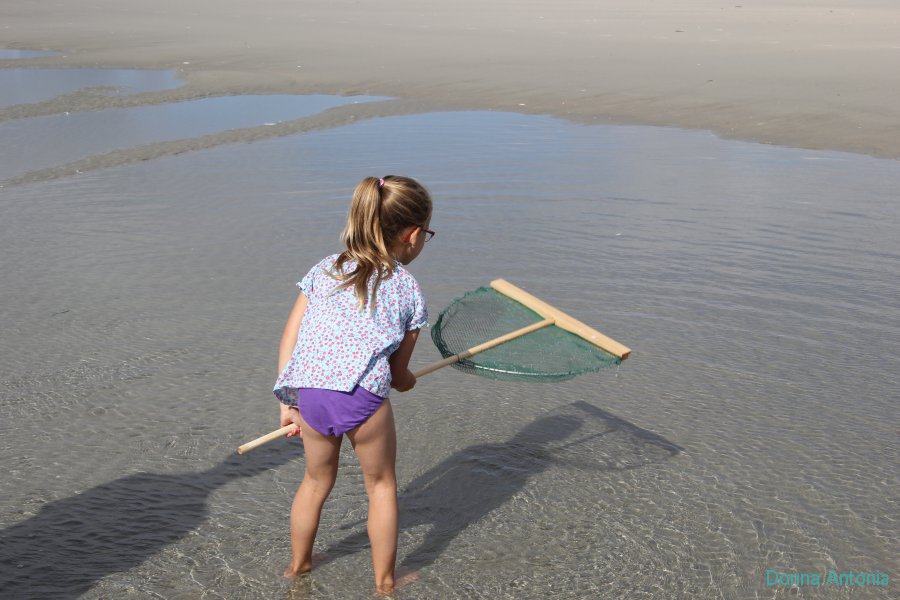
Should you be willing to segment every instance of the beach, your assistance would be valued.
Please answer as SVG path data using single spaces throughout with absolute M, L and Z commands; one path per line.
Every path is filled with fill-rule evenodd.
M 302 442 L 282 439 L 240 456 L 236 447 L 277 427 L 277 401 L 272 394 L 280 335 L 302 276 L 323 257 L 338 251 L 351 193 L 362 176 L 412 175 L 432 191 L 434 237 L 409 269 L 424 290 L 431 326 L 454 300 L 500 277 L 633 349 L 622 364 L 552 383 L 485 377 L 447 367 L 421 378 L 413 390 L 391 396 L 398 432 L 399 566 L 417 575 L 396 599 L 662 599 L 895 598 L 899 571 L 897 392 L 900 386 L 899 108 L 900 11 L 887 2 L 654 2 L 476 3 L 227 1 L 131 3 L 77 0 L 57 5 L 9 0 L 0 7 L 0 212 L 0 596 L 15 598 L 369 598 L 373 581 L 362 470 L 348 442 L 342 448 L 337 483 L 322 513 L 313 574 L 295 579 L 281 577 L 291 553 L 287 514 L 305 466 Z M 410 365 L 414 371 L 442 359 L 425 329 Z
M 889 0 L 800 2 L 691 0 L 675 3 L 618 0 L 610 2 L 461 2 L 427 6 L 409 0 L 369 3 L 342 0 L 311 3 L 165 0 L 127 5 L 109 0 L 47 4 L 10 0 L 2 10 L 2 36 L 7 47 L 59 49 L 66 56 L 29 60 L 33 66 L 89 66 L 176 69 L 191 85 L 171 96 L 260 92 L 359 94 L 404 98 L 431 109 L 483 109 L 554 115 L 594 123 L 628 123 L 708 129 L 723 137 L 812 149 L 836 149 L 900 159 L 900 18 L 896 4 Z

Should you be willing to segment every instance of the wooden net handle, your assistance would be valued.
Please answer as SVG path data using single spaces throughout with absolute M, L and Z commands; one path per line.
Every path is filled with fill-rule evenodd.
M 290 424 L 264 435 L 238 447 L 237 451 L 239 454 L 243 454 L 260 446 L 274 440 L 287 435 L 287 434 L 300 428 L 294 424 Z
M 493 339 L 441 360 L 414 373 L 415 377 L 418 378 L 446 366 L 460 361 L 510 341 L 554 324 L 554 319 L 546 319 Z

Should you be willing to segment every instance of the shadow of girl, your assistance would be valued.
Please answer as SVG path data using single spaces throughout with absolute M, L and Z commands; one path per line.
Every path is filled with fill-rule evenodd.
M 557 415 L 541 418 L 531 423 L 506 442 L 471 446 L 459 451 L 411 482 L 400 495 L 400 530 L 408 530 L 421 525 L 431 526 L 422 543 L 399 565 L 399 569 L 419 569 L 432 563 L 459 533 L 508 501 L 525 486 L 530 478 L 550 467 L 555 461 L 546 446 L 551 442 L 563 440 L 579 429 L 583 423 L 582 419 L 569 415 Z M 322 563 L 362 550 L 368 546 L 368 538 L 365 530 L 353 534 L 326 550 Z
M 37 515 L 0 531 L 0 591 L 3 598 L 74 598 L 86 592 L 105 576 L 135 567 L 167 545 L 177 541 L 204 522 L 208 514 L 206 500 L 213 490 L 237 478 L 250 477 L 271 469 L 297 456 L 294 452 L 258 452 L 250 457 L 230 457 L 207 471 L 175 474 L 143 473 L 127 476 L 93 488 L 74 496 L 45 504 Z
M 601 471 L 630 469 L 661 461 L 678 454 L 682 449 L 664 438 L 634 425 L 586 402 L 578 401 L 566 408 L 566 413 L 543 417 L 529 424 L 507 441 L 494 444 L 481 444 L 464 448 L 412 481 L 400 495 L 400 530 L 405 531 L 423 525 L 430 525 L 423 541 L 402 560 L 397 570 L 417 570 L 431 565 L 461 532 L 513 498 L 534 477 L 554 465 L 570 466 Z M 368 538 L 365 530 L 354 533 L 327 549 L 319 565 L 368 548 Z M 584 426 L 584 415 L 590 419 L 592 432 L 572 441 L 566 441 Z M 568 450 L 574 446 L 584 446 L 590 457 L 585 460 L 584 453 L 575 456 Z M 598 445 L 598 440 L 605 435 L 606 441 Z

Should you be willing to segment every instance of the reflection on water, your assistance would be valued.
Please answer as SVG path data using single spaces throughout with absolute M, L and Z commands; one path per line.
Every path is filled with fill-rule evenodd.
M 0 60 L 13 60 L 54 56 L 59 54 L 58 52 L 37 50 L 4 49 L 0 47 Z
M 588 127 L 544 117 L 470 112 L 383 118 L 250 144 L 237 144 L 0 190 L 2 364 L 0 368 L 0 462 L 5 470 L 0 506 L 0 534 L 18 554 L 31 555 L 30 535 L 49 545 L 51 531 L 101 540 L 106 523 L 77 499 L 85 495 L 93 508 L 109 496 L 151 519 L 160 518 L 141 498 L 149 494 L 181 522 L 166 521 L 156 536 L 111 516 L 109 548 L 121 548 L 120 560 L 101 550 L 76 587 L 88 597 L 364 597 L 371 588 L 371 565 L 363 532 L 367 501 L 359 467 L 349 447 L 342 452 L 339 479 L 325 508 L 316 548 L 329 558 L 294 586 L 279 577 L 291 553 L 286 529 L 290 500 L 303 474 L 296 443 L 273 442 L 253 479 L 205 471 L 238 444 L 275 427 L 276 405 L 270 393 L 277 342 L 299 278 L 316 260 L 335 250 L 354 184 L 364 175 L 411 173 L 430 186 L 435 198 L 434 239 L 410 268 L 423 286 L 433 316 L 460 294 L 501 276 L 635 349 L 618 369 L 548 385 L 486 380 L 446 368 L 420 380 L 414 391 L 393 397 L 399 440 L 398 473 L 404 507 L 399 560 L 420 576 L 397 598 L 768 598 L 793 592 L 765 588 L 765 572 L 896 571 L 898 527 L 890 501 L 899 491 L 896 455 L 900 273 L 899 163 L 840 153 L 814 152 L 724 141 L 706 133 L 638 127 Z M 412 360 L 418 368 L 440 357 L 423 337 Z M 860 597 L 891 598 L 892 588 L 853 590 Z M 817 597 L 849 597 L 847 590 L 820 589 Z M 70 570 L 78 563 L 50 554 Z
M 189 138 L 234 129 L 266 125 L 275 126 L 278 122 L 301 118 L 337 106 L 380 99 L 369 97 L 342 97 L 318 95 L 271 95 L 267 96 L 230 96 L 148 106 L 73 113 L 0 122 L 0 135 L 4 140 L 0 153 L 0 180 L 32 171 L 123 148 L 170 140 Z
M 172 70 L 85 69 L 84 69 L 0 69 L 0 108 L 21 104 L 34 103 L 49 100 L 61 95 L 94 87 L 102 87 L 102 93 L 124 95 L 145 92 L 155 92 L 179 87 L 182 83 Z

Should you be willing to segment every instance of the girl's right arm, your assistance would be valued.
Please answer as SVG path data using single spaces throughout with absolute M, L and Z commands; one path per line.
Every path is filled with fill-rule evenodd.
M 303 317 L 308 304 L 308 300 L 305 294 L 301 292 L 288 318 L 284 328 L 279 348 L 278 373 L 282 373 L 293 355 Z M 295 435 L 301 436 L 299 416 L 299 412 L 283 404 L 279 402 L 280 410 L 279 420 L 281 427 L 293 423 L 299 426 L 295 433 L 289 433 L 288 437 Z
M 297 340 L 303 317 L 308 304 L 308 299 L 304 293 L 300 292 L 296 302 L 288 318 L 284 328 L 279 348 L 278 371 L 279 374 L 283 371 L 292 356 Z
M 400 345 L 390 357 L 389 361 L 391 369 L 391 374 L 392 378 L 391 387 L 401 392 L 407 391 L 413 388 L 416 383 L 416 377 L 408 368 L 409 363 L 420 329 L 416 329 L 406 332 Z

